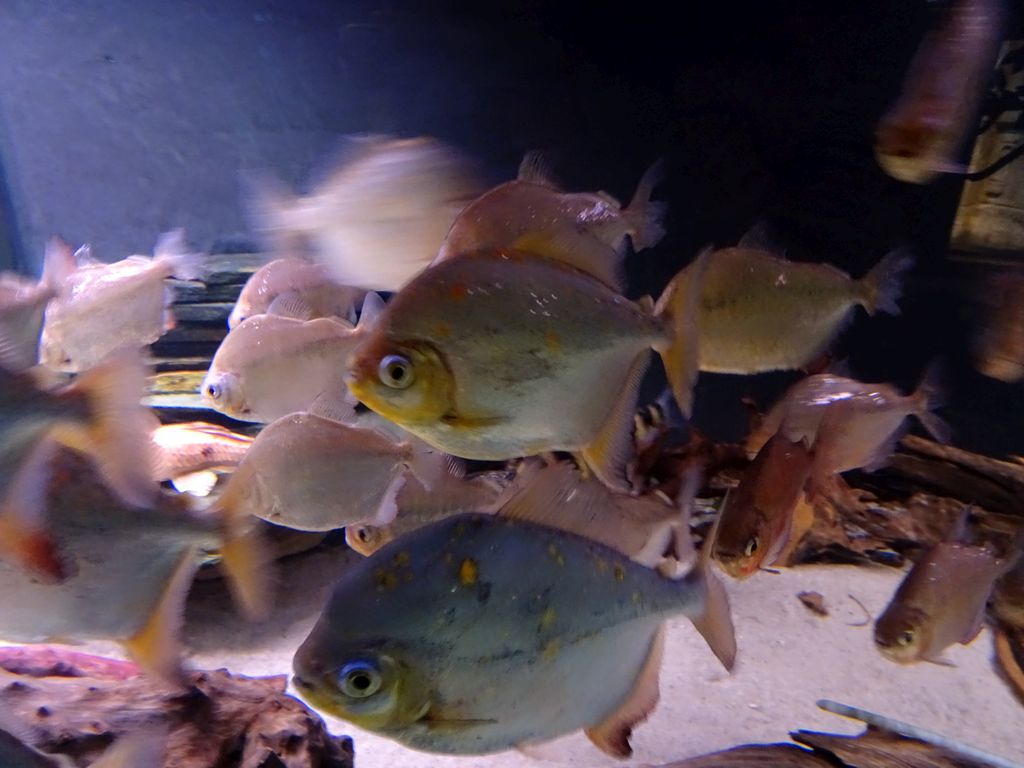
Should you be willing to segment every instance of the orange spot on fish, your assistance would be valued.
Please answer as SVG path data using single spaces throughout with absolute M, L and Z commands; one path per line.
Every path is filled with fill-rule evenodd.
M 564 566 L 565 562 L 564 558 L 561 554 L 557 549 L 554 544 L 549 544 L 548 549 L 548 553 L 556 562 L 560 566 Z
M 378 590 L 388 590 L 396 588 L 399 584 L 399 580 L 395 573 L 381 568 L 374 571 L 374 579 L 377 586 Z
M 442 338 L 446 338 L 450 336 L 451 331 L 450 327 L 447 323 L 443 322 L 439 322 L 435 325 L 434 330 L 436 335 Z
M 467 295 L 467 289 L 465 285 L 461 283 L 456 283 L 451 286 L 450 295 L 453 300 L 461 300 Z
M 409 565 L 411 560 L 409 553 L 406 551 L 402 551 L 394 556 L 393 561 L 396 566 L 401 567 L 405 567 Z
M 556 331 L 549 329 L 545 334 L 545 343 L 550 351 L 555 354 L 561 354 L 562 349 L 561 346 L 560 339 Z
M 471 586 L 476 583 L 479 571 L 477 565 L 474 560 L 470 558 L 466 558 L 461 562 L 459 570 L 459 581 L 462 586 Z
M 560 649 L 560 640 L 556 638 L 548 642 L 541 650 L 541 658 L 545 661 L 551 661 L 557 656 Z
M 623 581 L 625 577 L 625 570 L 621 564 L 615 564 L 613 569 L 614 575 L 615 580 L 619 582 Z

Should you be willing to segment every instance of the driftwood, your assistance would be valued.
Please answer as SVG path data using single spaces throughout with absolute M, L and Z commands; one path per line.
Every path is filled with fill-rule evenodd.
M 766 744 L 764 745 L 746 745 L 661 766 L 658 768 L 836 768 L 835 762 L 817 754 L 814 751 L 791 744 Z
M 798 731 L 792 734 L 794 740 L 813 748 L 817 753 L 831 755 L 842 764 L 858 768 L 968 768 L 972 766 L 988 768 L 987 764 L 972 759 L 939 746 L 908 738 L 880 729 L 870 727 L 859 736 L 847 736 L 809 731 Z
M 354 759 L 351 738 L 331 736 L 320 717 L 286 692 L 286 676 L 256 678 L 230 674 L 226 670 L 198 671 L 189 674 L 190 689 L 184 692 L 164 687 L 129 663 L 44 647 L 0 648 L 0 711 L 20 725 L 19 733 L 31 734 L 31 747 L 68 756 L 79 766 L 88 766 L 116 739 L 148 728 L 165 727 L 168 734 L 164 768 L 351 768 Z

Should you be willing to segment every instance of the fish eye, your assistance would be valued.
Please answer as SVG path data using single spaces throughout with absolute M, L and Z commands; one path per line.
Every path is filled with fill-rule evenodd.
M 215 401 L 221 398 L 222 392 L 221 386 L 215 383 L 210 383 L 206 385 L 206 394 L 210 399 Z
M 910 645 L 914 642 L 915 636 L 913 630 L 903 630 L 897 638 L 898 645 L 905 647 Z
M 382 677 L 375 665 L 365 661 L 359 661 L 346 664 L 339 673 L 339 680 L 342 693 L 351 698 L 366 698 L 375 694 L 380 690 L 382 683 Z
M 369 543 L 371 536 L 370 529 L 365 526 L 360 526 L 355 529 L 355 535 L 358 540 L 363 543 Z
M 747 541 L 744 551 L 744 556 L 749 557 L 755 554 L 759 548 L 759 538 L 755 536 Z
M 378 368 L 379 378 L 386 386 L 397 389 L 403 389 L 409 387 L 412 383 L 414 378 L 412 364 L 407 358 L 399 355 L 387 355 L 381 361 Z

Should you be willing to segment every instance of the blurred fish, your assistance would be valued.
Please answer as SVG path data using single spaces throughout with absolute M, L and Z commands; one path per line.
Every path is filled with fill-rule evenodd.
M 1001 559 L 988 547 L 968 545 L 954 539 L 962 538 L 967 511 L 951 540 L 939 542 L 921 556 L 904 578 L 891 601 L 875 622 L 874 641 L 880 652 L 889 659 L 901 663 L 924 661 L 946 663 L 941 654 L 953 643 L 969 644 L 978 634 L 983 625 L 987 602 L 997 580 L 1014 562 Z
M 555 450 L 577 451 L 601 480 L 617 488 L 630 488 L 626 467 L 633 454 L 633 421 L 638 390 L 652 347 L 662 355 L 675 396 L 688 411 L 695 366 L 692 329 L 701 269 L 690 267 L 671 281 L 655 308 L 649 299 L 631 302 L 590 275 L 556 260 L 536 255 L 502 251 L 454 257 L 436 264 L 416 278 L 391 300 L 350 359 L 347 382 L 352 393 L 368 407 L 444 451 L 464 458 L 500 460 Z
M 141 506 L 151 503 L 157 489 L 148 472 L 149 436 L 147 413 L 139 401 L 144 391 L 145 371 L 136 353 L 123 352 L 80 376 L 71 384 L 51 392 L 42 389 L 26 374 L 13 373 L 0 367 L 0 488 L 4 497 L 0 501 L 0 550 L 39 574 L 58 579 L 62 573 L 44 529 L 44 490 L 49 479 L 49 463 L 59 443 L 87 454 L 95 461 L 108 484 L 126 504 Z
M 142 347 L 155 341 L 176 325 L 172 311 L 173 291 L 163 283 L 166 278 L 195 279 L 202 274 L 205 255 L 188 252 L 181 229 L 160 236 L 152 257 L 134 256 L 109 264 L 96 261 L 79 250 L 78 267 L 68 277 L 63 296 L 51 302 L 46 310 L 40 353 L 40 360 L 50 367 L 74 371 L 86 370 L 120 347 Z
M 297 198 L 267 181 L 257 184 L 255 207 L 256 228 L 269 237 L 278 255 L 293 255 L 309 250 L 314 259 L 327 266 L 338 283 L 370 290 L 396 291 L 433 261 L 456 215 L 483 190 L 466 156 L 430 137 L 399 139 L 383 136 L 371 136 L 351 141 L 351 147 L 342 163 L 309 195 Z
M 982 374 L 1009 383 L 1020 381 L 1024 376 L 1024 273 L 1017 271 L 1005 271 L 986 278 L 977 292 L 986 309 L 982 327 L 974 340 L 973 353 L 975 365 Z
M 273 315 L 260 315 L 249 318 L 228 333 L 215 354 L 201 388 L 204 399 L 215 410 L 241 420 L 267 422 L 307 408 L 321 393 L 344 393 L 348 356 L 366 333 L 367 326 L 376 312 L 374 300 L 367 299 L 359 325 L 354 327 L 346 321 L 336 318 L 318 318 L 306 321 Z
M 816 485 L 826 485 L 835 474 L 858 468 L 873 471 L 886 463 L 902 433 L 900 427 L 908 416 L 914 415 L 938 441 L 948 442 L 950 428 L 931 410 L 941 404 L 937 379 L 939 370 L 933 366 L 925 376 L 917 390 L 909 395 L 902 395 L 891 385 L 865 383 L 832 374 L 819 374 L 805 378 L 793 386 L 771 410 L 758 428 L 748 439 L 748 453 L 759 448 L 770 435 L 779 433 L 791 441 L 801 441 L 814 450 L 813 480 Z
M 444 518 L 468 512 L 488 513 L 494 511 L 502 489 L 510 482 L 507 472 L 485 472 L 462 478 L 453 476 L 442 479 L 441 485 L 429 490 L 414 476 L 409 477 L 395 496 L 396 515 L 393 521 L 385 525 L 365 524 L 347 526 L 345 530 L 346 543 L 354 550 L 364 556 L 369 556 L 388 543 L 412 531 Z
M 274 314 L 306 320 L 321 317 L 337 317 L 352 321 L 365 293 L 360 289 L 341 285 L 331 278 L 327 267 L 296 258 L 284 258 L 272 261 L 258 269 L 246 282 L 228 319 L 228 326 L 233 329 L 245 319 L 261 314 Z
M 1018 551 L 1016 565 L 999 578 L 996 584 L 991 597 L 991 609 L 994 616 L 1000 621 L 1009 626 L 1019 630 L 1024 630 L 1024 557 Z M 1013 557 L 1012 553 L 1007 557 Z
M 4 768 L 73 768 L 77 764 L 67 755 L 42 752 L 31 746 L 32 734 L 31 729 L 14 720 L 13 716 L 0 715 L 0 765 Z M 98 758 L 90 762 L 90 768 L 155 768 L 162 765 L 166 747 L 166 732 L 161 729 L 150 728 L 140 732 L 121 737 Z
M 151 431 L 151 439 L 154 447 L 152 477 L 158 482 L 173 481 L 176 489 L 183 492 L 186 486 L 194 489 L 197 484 L 208 491 L 213 488 L 208 478 L 212 470 L 225 470 L 237 466 L 252 445 L 253 438 L 233 432 L 221 426 L 204 422 L 189 422 L 177 424 L 158 425 Z M 216 483 L 216 475 L 211 482 Z
M 700 567 L 679 580 L 669 579 L 610 548 L 566 532 L 513 519 L 471 514 L 448 518 L 412 532 L 357 563 L 341 577 L 320 620 L 294 656 L 294 685 L 315 706 L 417 750 L 455 754 L 486 754 L 535 743 L 583 729 L 599 748 L 618 757 L 630 755 L 629 733 L 656 705 L 665 620 L 678 614 L 698 619 L 708 612 L 709 591 Z
M 635 251 L 653 247 L 664 236 L 665 204 L 651 202 L 650 195 L 661 174 L 663 164 L 657 163 L 644 174 L 630 204 L 625 208 L 607 193 L 570 193 L 562 191 L 552 180 L 538 153 L 528 153 L 520 167 L 518 178 L 492 189 L 468 205 L 456 218 L 441 247 L 436 262 L 460 255 L 508 248 L 556 258 L 593 274 L 614 290 L 623 290 L 621 263 L 625 254 L 624 241 L 629 236 Z
M 445 455 L 415 439 L 400 441 L 388 434 L 369 429 L 361 429 L 342 422 L 346 417 L 332 415 L 322 401 L 316 401 L 309 412 L 294 413 L 276 420 L 262 430 L 229 480 L 217 504 L 235 515 L 252 515 L 276 524 L 307 531 L 326 531 L 364 523 L 389 524 L 396 515 L 395 497 L 412 474 L 431 487 L 445 475 L 450 465 Z
M 17 565 L 0 559 L 0 638 L 15 642 L 80 641 L 98 639 L 120 641 L 139 665 L 163 679 L 177 681 L 180 651 L 178 639 L 187 592 L 199 563 L 198 549 L 219 550 L 232 588 L 241 607 L 251 615 L 260 615 L 267 599 L 262 570 L 262 555 L 248 519 L 191 512 L 182 495 L 159 494 L 153 508 L 139 509 L 120 504 L 94 476 L 85 462 L 66 452 L 57 455 L 53 474 L 62 479 L 51 484 L 46 500 L 46 531 L 56 544 L 63 577 L 58 583 L 42 583 Z
M 737 488 L 728 495 L 724 503 L 711 545 L 714 558 L 729 575 L 738 579 L 747 578 L 762 567 L 774 564 L 790 542 L 795 512 L 804 494 L 804 489 L 811 473 L 813 454 L 801 440 L 793 441 L 783 432 L 775 435 L 762 446 L 741 479 Z
M 954 0 L 945 11 L 942 21 L 926 34 L 909 65 L 899 96 L 879 122 L 875 139 L 876 159 L 884 171 L 899 181 L 926 185 L 942 173 L 962 173 L 967 170 L 956 160 L 964 141 L 973 131 L 980 101 L 985 95 L 992 76 L 1008 10 L 1005 0 Z
M 746 374 L 776 370 L 803 368 L 820 356 L 851 318 L 855 306 L 862 306 L 871 316 L 878 312 L 897 314 L 902 277 L 912 264 L 911 258 L 899 251 L 888 254 L 861 279 L 855 280 L 831 265 L 793 262 L 765 250 L 744 246 L 742 240 L 740 246 L 714 251 L 707 265 L 701 292 L 699 319 L 699 365 L 701 371 Z
M 77 266 L 70 246 L 55 236 L 49 240 L 46 247 L 42 276 L 38 283 L 15 273 L 8 272 L 0 273 L 0 364 L 10 370 L 23 370 L 35 365 L 38 359 L 40 339 L 46 307 L 51 300 L 62 295 L 67 278 Z

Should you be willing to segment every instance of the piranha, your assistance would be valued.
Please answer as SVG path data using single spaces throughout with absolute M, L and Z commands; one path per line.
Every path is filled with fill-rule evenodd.
M 62 569 L 54 557 L 53 544 L 45 534 L 44 490 L 50 478 L 49 463 L 59 444 L 87 454 L 97 465 L 104 479 L 125 504 L 140 506 L 150 505 L 158 489 L 148 473 L 149 437 L 148 413 L 139 401 L 144 391 L 145 370 L 136 352 L 123 351 L 80 376 L 69 385 L 53 390 L 41 389 L 28 373 L 15 373 L 0 367 L 0 485 L 3 494 L 0 504 L 0 554 L 4 553 L 41 576 L 60 578 Z
M 727 606 L 711 610 L 710 600 L 725 599 L 725 593 L 709 588 L 705 568 L 694 568 L 678 579 L 669 578 L 611 548 L 569 532 L 512 518 L 468 514 L 442 519 L 393 541 L 347 571 L 337 584 L 320 620 L 294 656 L 294 682 L 298 692 L 316 707 L 417 750 L 444 754 L 487 754 L 544 741 L 582 729 L 599 748 L 620 758 L 631 754 L 628 736 L 656 705 L 665 619 L 682 614 L 698 621 L 710 614 L 725 622 L 721 636 L 732 639 Z
M 80 249 L 76 256 L 78 266 L 67 278 L 63 294 L 47 306 L 40 350 L 40 361 L 53 368 L 74 371 L 86 370 L 120 347 L 142 347 L 155 341 L 176 325 L 171 305 L 174 298 L 173 290 L 164 284 L 165 278 L 198 279 L 204 272 L 205 255 L 188 252 L 182 229 L 161 235 L 156 245 L 153 257 L 135 255 L 110 264 L 92 260 L 87 248 Z
M 910 267 L 913 259 L 898 250 L 886 256 L 858 281 L 831 265 L 794 262 L 759 247 L 748 247 L 746 238 L 737 246 L 715 251 L 708 262 L 702 283 L 698 321 L 699 335 L 699 363 L 700 371 L 741 374 L 804 368 L 821 355 L 850 319 L 855 306 L 861 306 L 871 315 L 881 312 L 898 315 L 902 276 Z
M 621 262 L 625 254 L 624 241 L 628 235 L 635 251 L 653 247 L 664 236 L 665 204 L 650 201 L 650 196 L 662 173 L 662 163 L 656 163 L 644 174 L 629 205 L 623 208 L 617 200 L 606 193 L 571 193 L 561 190 L 553 180 L 539 153 L 528 153 L 521 164 L 517 179 L 504 183 L 485 193 L 471 203 L 458 215 L 439 250 L 436 261 L 442 261 L 457 255 L 503 248 L 509 248 L 557 258 L 586 271 L 592 271 L 613 289 L 622 290 Z
M 949 426 L 931 410 L 941 405 L 937 367 L 931 367 L 914 393 L 903 395 L 889 384 L 865 383 L 849 378 L 826 373 L 807 377 L 790 388 L 747 440 L 748 453 L 757 450 L 769 436 L 778 433 L 793 441 L 802 441 L 814 450 L 813 485 L 827 487 L 836 474 L 858 468 L 872 471 L 882 466 L 889 458 L 901 433 L 901 425 L 908 416 L 914 415 L 938 441 L 948 442 Z
M 338 317 L 353 321 L 365 293 L 363 290 L 342 285 L 333 280 L 324 265 L 293 257 L 276 259 L 264 265 L 248 278 L 228 318 L 228 327 L 232 329 L 248 318 L 261 314 L 275 314 L 302 319 L 311 319 L 319 317 Z
M 925 36 L 909 65 L 899 96 L 879 122 L 875 138 L 875 156 L 881 168 L 894 179 L 915 184 L 928 184 L 942 173 L 962 173 L 966 170 L 958 161 L 958 154 L 965 140 L 973 131 L 980 101 L 985 96 L 1002 38 L 1008 8 L 1005 0 L 955 0 L 945 11 L 942 21 Z
M 1019 556 L 1024 537 L 1018 535 L 1009 558 L 1000 558 L 988 546 L 975 546 L 962 542 L 969 512 L 968 508 L 948 540 L 937 543 L 918 559 L 902 581 L 891 601 L 875 622 L 874 641 L 879 651 L 890 660 L 906 664 L 921 661 L 948 663 L 941 654 L 953 643 L 969 644 L 981 631 L 988 601 L 997 580 L 1011 569 Z
M 42 275 L 38 283 L 16 273 L 8 272 L 0 273 L 0 351 L 0 364 L 11 370 L 22 370 L 34 366 L 38 359 L 40 339 L 46 308 L 51 300 L 63 295 L 67 278 L 77 266 L 70 246 L 59 238 L 55 237 L 49 240 L 46 247 Z
M 694 297 L 701 273 L 698 265 L 672 280 L 656 305 L 648 299 L 633 303 L 590 274 L 552 258 L 502 249 L 441 260 L 415 278 L 385 306 L 366 338 L 360 342 L 349 361 L 348 389 L 366 406 L 442 450 L 462 458 L 500 460 L 558 450 L 575 451 L 603 482 L 622 490 L 632 487 L 626 468 L 633 451 L 633 421 L 638 391 L 652 347 L 661 355 L 679 405 L 688 412 L 695 369 L 693 340 Z
M 221 426 L 204 422 L 195 422 L 161 425 L 157 421 L 150 435 L 154 450 L 153 455 L 152 478 L 158 482 L 171 481 L 176 490 L 193 492 L 197 495 L 207 495 L 217 481 L 213 470 L 223 471 L 237 466 L 252 445 L 253 438 L 233 432 Z
M 326 531 L 363 523 L 389 524 L 397 513 L 395 497 L 412 475 L 431 488 L 447 474 L 460 469 L 448 457 L 416 439 L 399 440 L 390 434 L 348 425 L 349 414 L 331 410 L 326 398 L 317 400 L 308 412 L 294 413 L 277 419 L 260 432 L 244 458 L 230 477 L 216 505 L 236 515 L 252 515 L 276 524 L 307 531 Z
M 322 393 L 344 392 L 347 360 L 360 339 L 364 338 L 380 300 L 375 297 L 365 302 L 359 324 L 355 326 L 340 318 L 320 318 L 305 320 L 274 315 L 260 315 L 248 318 L 228 333 L 216 352 L 201 386 L 202 395 L 206 403 L 216 410 L 239 420 L 269 422 L 291 413 L 305 410 Z
M 127 507 L 114 498 L 81 458 L 65 451 L 54 455 L 53 475 L 62 478 L 44 491 L 47 512 L 45 522 L 47 536 L 56 543 L 56 556 L 63 567 L 60 581 L 44 583 L 12 561 L 0 560 L 0 638 L 14 642 L 41 642 L 102 640 L 118 640 L 138 664 L 153 675 L 168 681 L 179 683 L 180 659 L 179 636 L 187 593 L 200 562 L 200 550 L 219 551 L 236 600 L 248 616 L 260 616 L 266 608 L 265 563 L 259 540 L 248 518 L 191 512 L 183 496 L 159 493 L 152 508 Z
M 775 435 L 762 446 L 742 477 L 738 486 L 726 497 L 711 544 L 713 557 L 730 576 L 739 579 L 747 578 L 761 568 L 775 563 L 794 537 L 794 516 L 800 506 L 813 464 L 813 454 L 801 440 L 793 441 L 784 433 Z
M 433 261 L 457 214 L 484 190 L 469 159 L 460 152 L 431 137 L 401 139 L 385 136 L 369 136 L 351 140 L 342 158 L 310 194 L 297 197 L 266 179 L 254 185 L 253 217 L 256 228 L 269 239 L 273 251 L 282 257 L 306 254 L 325 266 L 340 284 L 370 290 L 396 291 Z

